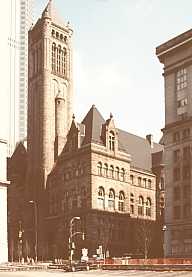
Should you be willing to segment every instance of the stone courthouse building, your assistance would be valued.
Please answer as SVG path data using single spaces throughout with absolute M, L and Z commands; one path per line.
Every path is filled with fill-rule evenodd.
M 153 158 L 163 151 L 162 145 L 154 143 L 150 134 L 144 139 L 117 128 L 112 113 L 106 121 L 93 104 L 81 123 L 77 123 L 73 114 L 72 49 L 71 41 L 72 31 L 70 25 L 62 22 L 57 17 L 50 0 L 41 17 L 29 32 L 29 81 L 28 104 L 28 128 L 27 147 L 21 142 L 8 162 L 8 173 L 11 183 L 8 191 L 9 207 L 9 256 L 16 260 L 20 256 L 33 256 L 37 255 L 39 260 L 54 258 L 69 257 L 69 243 L 70 222 L 73 217 L 81 217 L 74 221 L 72 233 L 81 232 L 85 233 L 85 241 L 80 234 L 74 237 L 75 245 L 75 257 L 79 256 L 82 248 L 87 248 L 89 256 L 95 255 L 99 249 L 111 256 L 121 256 L 127 253 L 142 253 L 141 247 L 151 238 L 145 237 L 143 241 L 138 242 L 137 231 L 142 226 L 146 226 L 145 222 L 152 222 L 155 227 L 159 202 L 158 193 L 161 189 L 160 183 L 163 177 L 159 176 L 158 183 L 152 169 L 152 155 L 156 170 L 162 166 L 162 161 Z

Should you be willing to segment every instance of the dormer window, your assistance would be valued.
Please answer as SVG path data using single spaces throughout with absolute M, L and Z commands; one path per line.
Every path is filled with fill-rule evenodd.
M 113 131 L 110 131 L 109 136 L 109 149 L 112 151 L 116 150 L 115 149 L 115 136 Z

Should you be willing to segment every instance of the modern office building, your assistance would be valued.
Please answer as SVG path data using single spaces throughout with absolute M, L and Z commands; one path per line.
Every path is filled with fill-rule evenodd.
M 164 67 L 163 73 L 165 86 L 165 126 L 163 130 L 164 136 L 165 152 L 164 150 L 165 180 L 166 184 L 165 191 L 165 223 L 166 227 L 165 236 L 165 256 L 183 257 L 192 256 L 192 182 L 192 165 L 191 161 L 192 157 L 192 55 L 192 29 L 158 46 L 156 52 L 157 56 Z
M 0 263 L 7 262 L 8 260 L 8 245 L 7 226 L 7 187 L 8 185 L 6 173 L 7 163 L 6 158 L 7 160 L 7 142 L 1 139 L 0 140 L 0 217 L 1 221 L 0 236 Z
M 32 23 L 33 4 L 33 0 L 8 0 L 4 2 L 3 7 L 0 12 L 1 31 L 2 37 L 0 49 L 1 60 L 3 65 L 0 70 L 1 74 L 1 85 L 2 91 L 1 96 L 2 98 L 0 102 L 1 107 L 1 111 L 3 111 L 2 124 L 4 131 L 0 135 L 8 141 L 8 153 L 9 157 L 13 153 L 16 143 L 26 137 L 27 129 L 27 104 L 28 60 L 28 31 Z
M 27 104 L 28 82 L 28 32 L 31 26 L 32 26 L 33 18 L 33 8 L 34 0 L 20 0 L 20 23 L 19 30 L 20 28 L 19 37 L 19 42 L 20 46 L 19 51 L 19 89 L 18 110 L 19 110 L 18 117 L 18 139 L 19 141 L 24 139 L 27 135 Z

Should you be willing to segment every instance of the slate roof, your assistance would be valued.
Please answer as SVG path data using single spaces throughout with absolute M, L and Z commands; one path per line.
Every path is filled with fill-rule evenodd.
M 137 168 L 146 170 L 151 171 L 152 165 L 152 153 L 158 152 L 163 150 L 163 146 L 157 143 L 153 143 L 153 147 L 152 149 L 147 139 L 138 136 L 127 132 L 123 130 L 117 129 L 118 134 L 118 138 L 119 150 L 124 151 L 131 155 L 132 160 L 131 165 Z M 94 105 L 93 105 L 85 117 L 80 125 L 80 132 L 83 138 L 82 140 L 82 144 L 86 144 L 92 142 L 100 144 L 104 144 L 103 143 L 101 136 L 102 125 L 106 123 L 106 122 L 100 113 Z M 83 125 L 85 126 L 83 129 Z
M 102 126 L 105 122 L 104 118 L 102 116 L 95 106 L 96 105 L 93 105 L 81 123 L 85 125 L 85 137 L 83 143 L 84 144 L 86 144 L 92 142 L 103 144 L 102 140 L 101 139 L 101 130 Z

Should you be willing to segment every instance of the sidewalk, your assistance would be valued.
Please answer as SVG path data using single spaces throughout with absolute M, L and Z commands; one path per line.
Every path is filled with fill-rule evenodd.
M 104 270 L 134 270 L 153 271 L 192 271 L 192 264 L 153 264 L 147 265 L 135 264 L 104 264 L 100 267 Z
M 3 271 L 22 271 L 39 270 L 46 270 L 48 268 L 48 264 L 43 263 L 39 263 L 32 265 L 26 264 L 28 263 L 23 264 L 15 263 L 3 263 L 5 264 L 0 264 L 0 272 Z

